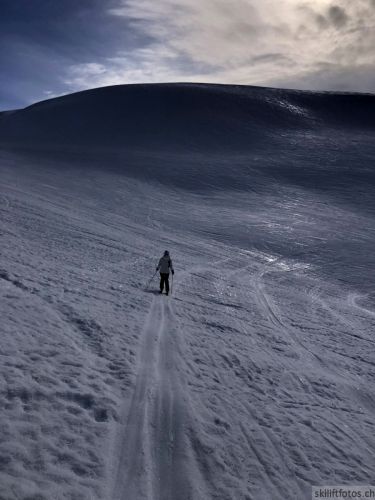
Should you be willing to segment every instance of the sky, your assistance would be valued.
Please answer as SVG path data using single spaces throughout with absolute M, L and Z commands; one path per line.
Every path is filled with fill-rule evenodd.
M 188 82 L 204 82 L 255 85 L 319 90 L 375 92 L 375 0 L 125 0 L 0 0 L 0 110 L 18 108 L 44 99 L 89 88 L 123 83 Z

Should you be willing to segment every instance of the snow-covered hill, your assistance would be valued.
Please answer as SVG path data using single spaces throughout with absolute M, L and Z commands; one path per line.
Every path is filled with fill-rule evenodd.
M 375 467 L 375 427 L 374 358 L 375 294 L 374 283 L 375 203 L 375 97 L 370 95 L 324 94 L 235 86 L 173 84 L 106 87 L 42 102 L 25 109 L 0 114 L 0 201 L 2 248 L 0 255 L 1 328 L 0 499 L 59 500 L 210 500 L 278 500 L 311 498 L 311 486 L 329 484 L 372 484 Z M 170 249 L 176 270 L 171 297 L 157 295 L 157 279 L 144 291 L 163 249 Z

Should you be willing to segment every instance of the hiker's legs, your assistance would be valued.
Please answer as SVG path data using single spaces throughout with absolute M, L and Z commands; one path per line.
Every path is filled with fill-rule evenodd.
M 168 277 L 169 275 L 166 273 L 161 273 L 160 276 L 161 276 L 160 283 L 160 291 L 162 292 L 165 284 L 166 291 L 168 294 L 169 290 L 169 286 Z
M 168 295 L 169 291 L 169 283 L 168 278 L 169 280 L 169 274 L 167 273 L 161 273 L 160 276 L 160 292 L 162 292 L 164 288 L 164 284 L 165 286 L 166 292 Z

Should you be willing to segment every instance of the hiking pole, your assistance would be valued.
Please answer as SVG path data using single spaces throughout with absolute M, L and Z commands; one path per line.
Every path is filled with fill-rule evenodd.
M 155 277 L 157 273 L 158 270 L 156 270 L 154 274 L 153 274 L 151 278 L 146 285 L 145 288 L 148 289 L 148 288 Z

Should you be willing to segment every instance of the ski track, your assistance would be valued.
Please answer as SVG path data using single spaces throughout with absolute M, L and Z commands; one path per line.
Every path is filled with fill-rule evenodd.
M 120 452 L 112 499 L 117 500 L 175 500 L 177 492 L 180 500 L 191 500 L 199 498 L 190 481 L 193 456 L 185 432 L 184 424 L 188 419 L 186 402 L 178 364 L 180 358 L 178 340 L 179 330 L 169 297 L 160 296 L 153 298 L 148 316 L 143 330 L 138 369 L 132 400 L 123 423 L 123 431 L 120 440 Z
M 256 296 L 259 307 L 263 310 L 270 323 L 278 330 L 286 334 L 295 346 L 299 357 L 300 358 L 308 359 L 312 363 L 316 362 L 325 369 L 327 368 L 322 358 L 312 351 L 308 349 L 302 341 L 298 338 L 299 334 L 293 331 L 293 326 L 285 324 L 268 294 L 266 293 L 264 283 L 264 277 L 270 270 L 268 265 L 266 264 L 261 271 L 254 276 L 253 281 L 253 285 L 256 292 Z M 275 272 L 274 263 L 271 264 L 271 270 Z M 280 272 L 284 272 L 281 269 Z
M 313 372 L 323 371 L 330 379 L 351 381 L 352 387 L 357 389 L 363 382 L 358 374 L 353 374 L 343 370 L 333 363 L 327 362 L 320 356 L 311 350 L 307 348 L 303 341 L 299 339 L 301 332 L 295 331 L 293 326 L 285 323 L 269 295 L 265 290 L 264 277 L 270 270 L 276 272 L 274 271 L 285 272 L 281 269 L 275 269 L 273 262 L 270 269 L 267 264 L 254 278 L 253 285 L 256 291 L 256 296 L 259 307 L 263 310 L 265 315 L 276 330 L 282 333 L 294 344 L 298 358 L 309 365 Z M 314 391 L 308 375 L 300 375 L 299 381 L 304 389 L 310 393 L 313 400 L 315 400 Z M 334 317 L 338 320 L 343 322 L 347 327 L 353 327 L 331 308 L 323 303 L 323 307 Z M 359 336 L 345 331 L 345 335 L 356 337 L 361 340 L 369 340 Z M 316 299 L 316 286 L 313 292 L 314 299 L 311 299 L 312 306 Z
M 354 338 L 374 345 L 375 341 L 371 339 L 353 332 L 358 332 L 358 323 L 352 320 L 347 319 L 342 312 L 337 312 L 328 302 L 323 296 L 318 286 L 315 286 L 310 292 L 312 303 L 313 306 L 317 307 L 317 304 L 325 310 L 334 318 L 347 328 L 350 331 L 344 330 L 340 333 L 350 337 Z M 375 313 L 372 312 L 362 307 L 357 305 L 355 301 L 356 295 L 350 294 L 347 301 L 348 305 L 366 314 L 373 315 L 375 318 Z
M 0 198 L 2 201 L 3 202 L 2 205 L 5 205 L 5 209 L 9 209 L 10 207 L 10 202 L 8 197 L 4 195 L 0 195 Z M 1 203 L 0 205 L 1 207 Z M 3 207 L 2 208 L 3 210 Z
M 265 488 L 261 494 L 263 500 L 281 500 L 293 494 L 285 488 L 275 473 L 269 459 L 269 455 L 280 457 L 278 461 L 280 472 L 284 478 L 289 476 L 291 483 L 294 481 L 296 490 L 299 497 L 304 498 L 306 492 L 302 481 L 294 475 L 293 468 L 288 456 L 285 455 L 282 444 L 270 428 L 265 427 L 259 420 L 258 416 L 254 410 L 253 406 L 244 401 L 240 405 L 251 418 L 251 427 L 256 430 L 256 438 L 252 437 L 244 424 L 240 422 L 239 427 L 250 454 L 257 458 L 253 468 L 257 469 L 250 472 L 255 473 L 260 477 Z M 253 303 L 257 304 L 276 332 L 285 330 L 286 326 L 275 311 L 274 307 L 264 290 L 263 283 L 260 281 L 269 269 L 269 263 L 261 265 L 260 269 L 249 279 L 253 286 L 254 292 L 251 297 Z M 241 265 L 233 270 L 226 273 L 220 280 L 228 282 L 239 274 L 244 275 L 244 272 L 249 272 L 254 265 L 254 261 L 252 264 L 241 262 Z M 241 320 L 237 320 L 236 323 L 240 331 L 246 332 L 246 325 Z M 300 379 L 299 380 L 302 386 L 305 382 Z M 299 348 L 300 343 L 294 342 Z M 307 463 L 307 457 L 304 457 Z M 257 255 L 252 257 L 260 257 Z
M 358 294 L 349 294 L 348 299 L 348 304 L 352 307 L 371 317 L 375 318 L 375 311 L 373 311 L 362 306 L 358 304 L 357 300 L 361 298 L 362 297 Z

